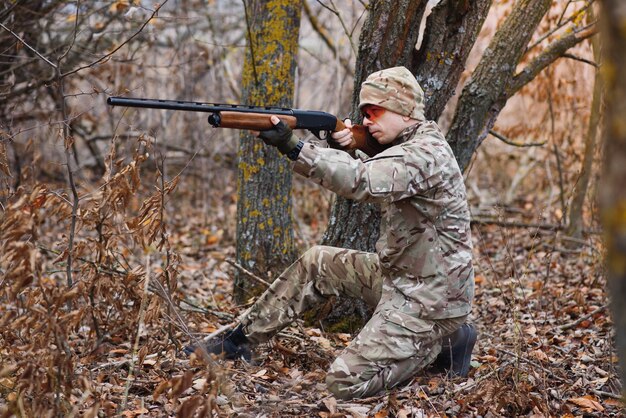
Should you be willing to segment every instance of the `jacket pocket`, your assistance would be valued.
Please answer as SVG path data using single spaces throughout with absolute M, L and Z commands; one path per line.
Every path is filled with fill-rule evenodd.
M 398 335 L 412 336 L 412 335 L 430 332 L 434 329 L 434 325 L 432 321 L 416 317 L 400 311 L 391 310 L 383 312 L 383 316 L 387 322 L 394 325 L 394 332 Z
M 372 164 L 372 160 L 367 161 L 370 164 L 367 170 L 369 190 L 373 196 L 390 197 L 394 200 L 400 195 L 402 195 L 406 192 L 408 184 L 408 178 L 407 169 L 401 156 L 386 156 L 383 158 L 377 159 L 376 163 Z

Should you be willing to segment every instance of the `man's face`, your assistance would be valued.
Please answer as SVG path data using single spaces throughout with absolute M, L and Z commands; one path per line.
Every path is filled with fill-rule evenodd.
M 361 111 L 363 115 L 363 125 L 368 128 L 371 135 L 382 145 L 388 144 L 395 140 L 398 135 L 406 128 L 412 124 L 408 118 L 396 113 L 375 105 L 368 105 L 362 106 Z

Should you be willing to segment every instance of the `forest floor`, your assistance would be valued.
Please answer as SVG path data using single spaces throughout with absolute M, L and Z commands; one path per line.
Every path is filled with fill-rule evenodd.
M 334 334 L 300 324 L 288 329 L 268 344 L 258 348 L 254 366 L 240 361 L 219 363 L 222 391 L 217 397 L 218 409 L 227 415 L 244 416 L 403 417 L 440 416 L 620 416 L 622 409 L 619 380 L 616 372 L 617 362 L 600 255 L 591 245 L 572 250 L 561 247 L 554 233 L 531 228 L 506 229 L 495 224 L 473 227 L 477 273 L 475 305 L 472 317 L 480 336 L 475 350 L 469 379 L 453 378 L 427 371 L 410 382 L 383 396 L 347 402 L 334 399 L 324 387 L 325 372 L 330 363 L 352 338 L 349 334 Z M 214 273 L 205 275 L 206 281 L 183 280 L 184 290 L 200 303 L 204 300 L 220 301 L 219 306 L 232 307 L 230 299 L 229 264 L 204 256 L 196 259 L 223 270 L 223 279 L 209 279 Z M 198 326 L 209 326 L 208 333 L 219 325 L 208 320 Z M 219 258 L 231 251 L 219 251 Z
M 128 318 L 129 328 L 95 340 L 86 314 L 68 334 L 66 352 L 73 363 L 70 368 L 80 381 L 70 396 L 67 416 L 122 416 L 126 417 L 201 416 L 273 417 L 278 416 L 328 417 L 428 417 L 434 416 L 543 417 L 622 416 L 614 336 L 608 305 L 599 236 L 592 236 L 578 249 L 569 249 L 557 233 L 533 227 L 507 227 L 496 224 L 473 225 L 476 274 L 476 293 L 472 319 L 479 333 L 469 378 L 452 378 L 428 370 L 401 386 L 381 396 L 351 401 L 336 400 L 325 388 L 325 372 L 332 361 L 351 339 L 351 334 L 326 332 L 322 325 L 311 327 L 299 322 L 257 349 L 253 364 L 184 356 L 179 348 L 231 324 L 248 306 L 236 306 L 232 300 L 234 203 L 226 198 L 217 219 L 170 207 L 169 248 L 179 256 L 176 306 L 162 308 L 157 320 L 151 305 L 140 313 L 147 315 L 136 340 L 138 318 Z M 27 410 L 34 384 L 16 383 L 21 369 L 20 383 L 29 378 L 19 362 L 27 348 L 4 342 L 0 349 L 0 414 L 9 407 L 16 415 Z M 324 226 L 326 211 L 316 211 L 321 219 L 295 212 L 297 241 L 303 248 L 317 240 Z M 54 345 L 32 351 L 31 363 L 62 358 Z M 45 270 L 56 269 L 53 254 L 43 252 Z M 327 205 L 327 195 L 295 190 Z M 61 236 L 57 222 L 48 222 L 46 234 Z M 158 261 L 152 267 L 140 259 L 128 263 L 158 272 Z M 3 300 L 6 310 L 14 309 L 11 301 Z M 233 189 L 223 190 L 225 195 L 233 195 Z

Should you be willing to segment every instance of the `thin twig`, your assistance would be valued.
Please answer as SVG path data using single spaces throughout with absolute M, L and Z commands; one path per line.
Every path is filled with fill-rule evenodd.
M 122 360 L 114 361 L 100 364 L 90 369 L 92 372 L 109 367 L 119 367 L 124 365 L 130 362 L 132 360 L 128 359 L 124 359 Z M 144 360 L 145 360 L 157 358 L 160 355 L 156 353 L 153 354 L 145 355 Z M 130 379 L 130 376 L 125 379 L 128 380 Z
M 196 312 L 215 316 L 219 318 L 232 321 L 234 316 L 226 312 L 212 310 L 199 306 L 188 299 L 180 299 L 180 304 L 184 303 L 194 309 L 187 309 L 183 307 L 180 307 L 181 310 L 191 312 Z
M 465 386 L 461 386 L 453 391 L 452 390 L 452 395 L 456 395 L 459 393 L 467 390 L 473 388 L 483 381 L 507 367 L 511 365 L 513 361 L 505 361 L 502 365 L 483 376 L 477 379 L 471 384 Z
M 10 29 L 4 25 L 5 24 L 0 23 L 0 28 L 1 26 L 4 30 L 8 32 L 13 36 L 21 43 L 36 54 L 38 56 L 48 64 L 54 68 L 56 70 L 58 67 L 35 49 L 31 46 L 29 44 Z
M 562 21 L 562 15 L 560 19 L 559 18 L 559 22 L 555 27 L 548 31 L 534 42 L 534 43 L 527 48 L 527 52 L 528 51 L 533 49 L 546 39 L 561 29 L 565 27 L 566 24 L 572 22 L 577 15 L 585 10 L 592 4 L 594 0 L 590 0 L 580 10 L 572 14 L 566 21 Z M 563 14 L 567 10 L 567 6 L 563 10 Z
M 506 221 L 498 219 L 494 219 L 481 217 L 473 217 L 471 220 L 472 225 L 494 225 L 513 228 L 534 228 L 551 231 L 560 231 L 565 229 L 564 225 L 545 223 L 534 223 L 511 221 Z M 599 235 L 603 233 L 602 231 L 593 229 L 588 229 L 583 231 L 585 234 L 592 235 Z M 567 238 L 563 237 L 561 238 L 565 239 Z
M 556 142 L 553 142 L 553 149 L 555 156 L 557 167 L 558 174 L 559 194 L 559 199 L 561 207 L 562 213 L 567 213 L 567 205 L 565 201 L 565 190 L 563 174 L 563 164 L 562 166 L 561 158 Z M 563 220 L 562 218 L 560 224 L 562 224 Z
M 567 324 L 558 327 L 559 330 L 567 330 L 573 328 L 577 326 L 589 318 L 594 316 L 599 313 L 605 310 L 608 306 L 608 304 L 605 304 L 595 309 L 589 313 L 577 319 L 577 320 Z
M 225 260 L 225 261 L 233 266 L 253 279 L 267 287 L 271 287 L 271 283 L 268 282 L 257 276 L 239 264 L 231 260 Z
M 139 345 L 141 333 L 143 326 L 147 306 L 148 294 L 148 290 L 150 282 L 150 254 L 146 253 L 146 271 L 143 292 L 139 312 L 139 318 L 136 335 L 131 355 L 129 371 L 122 403 L 119 411 L 125 411 L 128 399 L 129 391 L 131 384 L 134 379 L 135 360 L 139 349 Z
M 597 69 L 601 67 L 600 66 L 599 64 L 593 61 L 574 55 L 575 54 L 565 53 L 567 54 L 563 54 L 563 58 L 566 58 L 581 62 L 592 66 Z
M 239 324 L 239 321 L 235 321 L 221 327 L 212 333 L 204 337 L 200 340 L 205 342 L 210 340 L 214 338 L 235 327 L 235 326 Z
M 566 235 L 561 235 L 560 238 L 563 241 L 573 242 L 582 246 L 585 246 L 596 252 L 598 251 L 596 247 L 586 240 L 568 236 Z
M 429 404 L 431 408 L 436 414 L 439 418 L 441 415 L 441 414 L 437 409 L 433 403 L 431 402 L 430 398 L 425 391 L 422 386 L 423 385 L 417 385 L 418 389 L 422 392 L 423 396 L 423 398 L 425 398 Z
M 320 25 L 319 21 L 312 11 L 310 6 L 307 1 L 303 1 L 303 5 L 305 13 L 309 20 L 314 31 L 317 33 L 332 52 L 335 57 L 337 56 L 337 49 L 325 28 Z
M 80 2 L 81 1 L 77 1 L 76 5 L 76 9 L 74 22 L 74 29 L 72 32 L 72 40 L 69 45 L 66 49 L 58 59 L 59 64 L 66 56 L 67 56 L 73 47 L 76 41 L 78 31 L 79 17 L 79 13 L 81 9 Z
M 599 396 L 607 397 L 620 400 L 624 401 L 623 400 L 623 396 L 620 394 L 616 394 L 609 392 L 599 390 L 595 389 L 591 389 L 591 391 L 595 394 Z
M 566 379 L 560 377 L 555 374 L 552 370 L 548 369 L 538 362 L 525 357 L 513 352 L 503 349 L 495 347 L 495 350 L 503 353 L 513 357 L 519 362 L 520 361 L 524 362 L 541 370 L 545 372 L 552 378 L 560 381 L 565 383 Z
M 317 2 L 332 13 L 336 15 L 339 20 L 344 31 L 350 43 L 352 49 L 355 55 L 357 54 L 357 49 L 352 38 L 348 29 L 343 19 L 340 14 L 337 10 L 332 0 L 329 0 L 332 8 L 323 3 L 321 0 L 317 0 Z
M 498 219 L 493 219 L 477 217 L 473 217 L 471 220 L 471 224 L 491 225 L 495 225 L 504 227 L 519 228 L 535 228 L 543 230 L 555 231 L 562 230 L 563 226 L 558 224 L 538 223 L 533 223 L 510 221 L 505 221 Z
M 67 257 L 67 283 L 70 288 L 73 286 L 72 272 L 74 259 L 73 254 L 78 216 L 78 209 L 80 201 L 74 177 L 74 172 L 72 166 L 72 159 L 73 139 L 71 135 L 64 88 L 64 80 L 61 75 L 61 61 L 59 60 L 56 70 L 58 86 L 58 99 L 62 119 L 61 123 L 65 154 L 67 167 L 68 181 L 72 196 L 72 200 L 71 204 L 72 212 L 70 222 L 70 227 L 68 240 Z
M 353 75 L 353 71 L 350 62 L 343 57 L 342 57 L 330 36 L 324 27 L 322 27 L 317 18 L 306 1 L 303 4 L 305 13 L 309 20 L 314 31 L 320 36 L 323 41 L 332 52 L 334 57 L 338 59 L 341 65 L 347 74 Z M 301 46 L 304 51 L 309 53 L 313 58 L 318 59 L 312 52 Z
M 248 6 L 245 0 L 242 0 L 244 7 L 244 12 L 245 16 L 246 26 L 248 37 L 248 41 L 250 52 L 250 61 L 255 82 L 255 85 L 259 85 L 258 75 L 257 74 L 255 57 L 256 57 L 254 49 L 254 42 L 252 38 L 252 33 L 251 24 L 249 16 Z
M 118 46 L 109 53 L 103 56 L 95 61 L 91 63 L 77 68 L 61 75 L 64 77 L 74 74 L 83 70 L 84 69 L 90 68 L 104 61 L 112 56 L 119 50 L 139 35 L 152 19 L 157 15 L 159 11 L 169 0 L 164 0 L 162 4 L 158 5 L 157 6 L 151 15 L 133 35 Z
M 130 272 L 127 270 L 118 270 L 111 266 L 106 266 L 102 267 L 100 264 L 95 261 L 82 257 L 78 257 L 77 260 L 84 262 L 91 265 L 95 268 L 97 272 L 113 275 L 117 274 L 118 275 L 126 275 Z M 42 251 L 48 253 L 58 256 L 62 254 L 62 251 L 53 250 L 45 247 L 41 245 L 37 245 L 37 248 Z
M 507 144 L 512 146 L 519 147 L 530 147 L 541 146 L 545 145 L 547 141 L 540 142 L 534 143 L 521 143 L 515 142 L 509 139 L 503 135 L 495 131 L 491 130 L 489 130 L 489 134 Z

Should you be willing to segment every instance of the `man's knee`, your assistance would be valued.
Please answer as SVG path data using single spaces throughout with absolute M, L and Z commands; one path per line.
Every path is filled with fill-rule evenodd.
M 338 357 L 332 364 L 326 376 L 326 384 L 329 391 L 338 399 L 346 399 L 361 398 L 372 395 L 379 391 L 383 387 L 379 387 L 378 374 L 379 369 L 357 353 L 344 352 L 344 354 Z
M 329 371 L 326 377 L 326 381 L 327 389 L 338 399 L 345 400 L 362 397 L 359 394 L 360 385 L 354 383 L 354 381 L 347 376 Z

